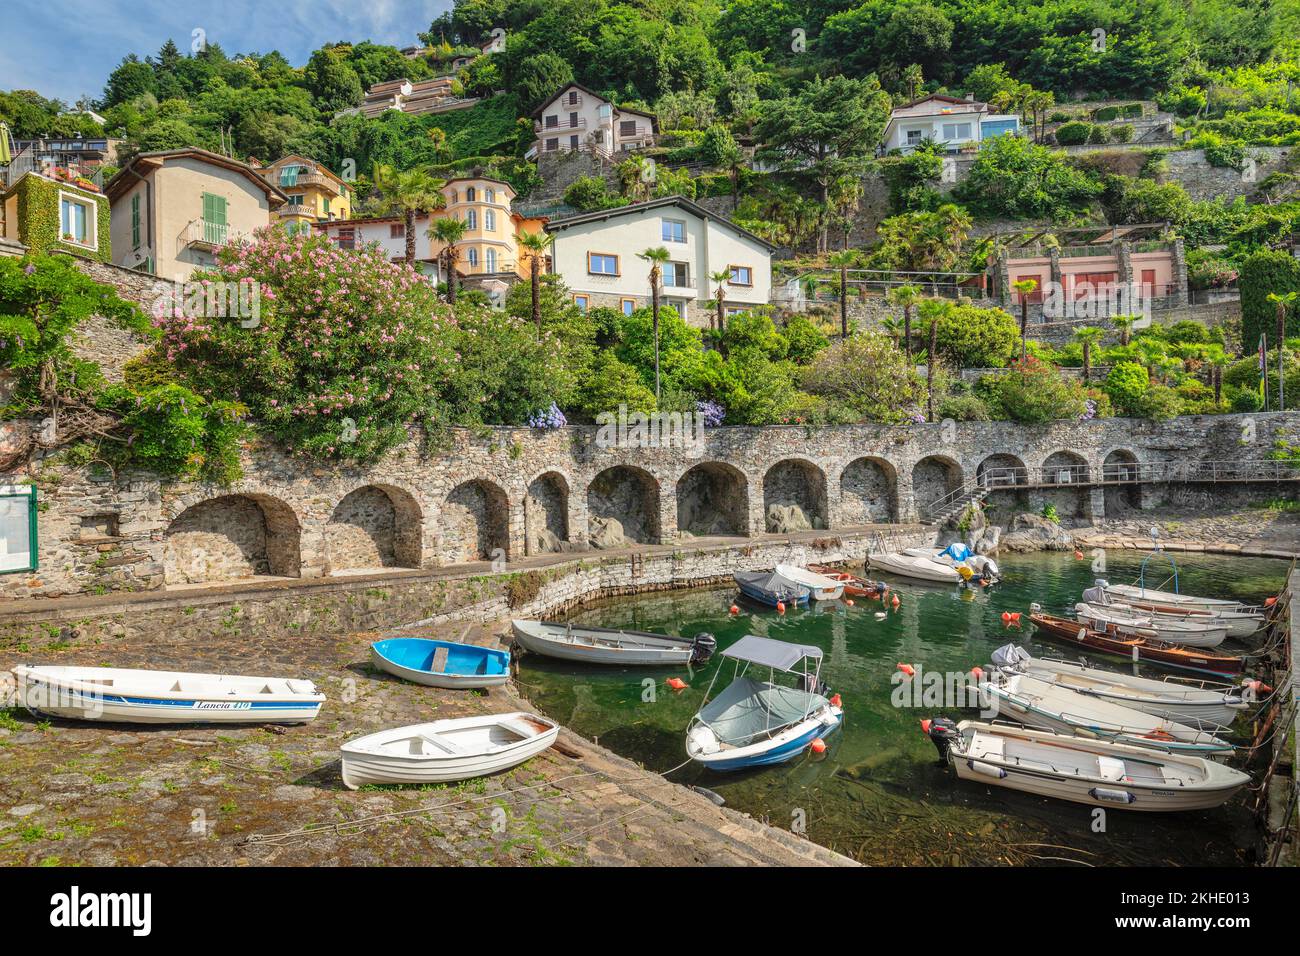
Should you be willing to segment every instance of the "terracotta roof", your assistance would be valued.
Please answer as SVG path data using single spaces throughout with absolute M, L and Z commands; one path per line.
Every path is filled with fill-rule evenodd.
M 276 186 L 268 182 L 250 165 L 226 156 L 196 147 L 188 147 L 176 149 L 136 154 L 105 186 L 104 191 L 111 201 L 117 198 L 136 181 L 132 173 L 143 174 L 143 170 L 159 169 L 170 159 L 192 158 L 242 174 L 266 193 L 270 207 L 275 208 L 288 202 L 288 196 Z
M 739 234 L 760 244 L 770 251 L 774 251 L 777 246 L 739 226 L 735 223 L 681 196 L 670 196 L 633 204 L 574 215 L 549 221 L 545 228 L 548 233 L 560 231 L 570 226 L 613 218 L 650 209 L 672 206 L 676 206 L 701 218 L 709 219 L 734 231 Z

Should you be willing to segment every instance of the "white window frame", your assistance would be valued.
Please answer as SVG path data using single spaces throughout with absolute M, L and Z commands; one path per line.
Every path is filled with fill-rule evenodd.
M 687 243 L 686 221 L 665 218 L 661 220 L 661 238 L 663 242 L 682 243 Z M 678 231 L 679 226 L 681 238 L 677 238 L 670 234 Z
M 0 574 L 31 572 L 39 569 L 39 556 L 37 490 L 33 484 L 32 485 L 0 486 L 0 530 L 10 527 L 16 527 L 16 542 L 20 547 L 23 543 L 20 539 L 25 529 L 27 550 L 0 550 Z M 25 528 L 16 526 L 22 525 L 25 515 Z M 8 541 L 6 536 L 0 542 Z
M 663 286 L 666 288 L 691 288 L 689 262 L 671 261 L 666 264 L 663 274 Z M 680 283 L 676 282 L 677 276 L 677 266 L 682 268 L 684 275 L 684 281 Z M 668 281 L 671 273 L 673 281 Z
M 89 249 L 97 249 L 98 245 L 97 229 L 98 221 L 98 208 L 95 202 L 75 193 L 59 190 L 59 241 Z M 88 237 L 86 241 L 75 239 L 69 240 L 64 238 L 64 205 L 65 201 L 82 207 L 85 212 L 87 233 Z

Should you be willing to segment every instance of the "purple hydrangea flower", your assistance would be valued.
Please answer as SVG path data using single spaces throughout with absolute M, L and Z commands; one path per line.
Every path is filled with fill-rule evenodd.
M 553 401 L 549 408 L 535 413 L 529 418 L 527 423 L 529 427 L 541 430 L 552 430 L 567 426 L 567 418 Z
M 722 405 L 712 400 L 704 400 L 696 402 L 696 414 L 701 417 L 706 428 L 720 427 L 725 419 L 726 410 Z

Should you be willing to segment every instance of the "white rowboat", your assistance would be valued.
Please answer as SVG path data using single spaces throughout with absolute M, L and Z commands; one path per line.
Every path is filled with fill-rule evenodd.
M 868 558 L 871 569 L 916 579 L 948 584 L 954 584 L 961 581 L 961 577 L 956 569 L 939 563 L 928 558 L 899 552 L 892 552 L 879 555 L 873 555 Z
M 1097 584 L 1111 599 L 1128 603 L 1138 602 L 1156 604 L 1203 610 L 1249 610 L 1246 605 L 1234 600 L 1206 598 L 1174 592 L 1145 588 L 1134 585 L 1112 584 L 1098 580 Z
M 630 666 L 687 664 L 707 660 L 716 648 L 716 642 L 712 635 L 703 632 L 692 639 L 642 632 L 528 620 L 512 620 L 512 631 L 518 644 L 530 652 L 558 659 L 588 663 Z
M 1131 608 L 1113 605 L 1103 606 L 1082 602 L 1075 605 L 1076 619 L 1096 631 L 1146 638 L 1198 648 L 1214 648 L 1223 643 L 1228 633 L 1227 627 L 1212 621 L 1193 622 L 1186 619 L 1172 619 Z
M 1163 753 L 1103 740 L 1093 740 L 1036 730 L 968 721 L 953 726 L 949 720 L 922 723 L 943 758 L 950 762 L 961 779 L 1094 806 L 1113 806 L 1145 812 L 1201 810 L 1219 807 L 1250 782 L 1247 774 L 1196 756 Z
M 514 767 L 551 746 L 559 733 L 559 725 L 543 717 L 523 712 L 443 720 L 387 730 L 344 743 L 341 748 L 343 783 L 351 790 L 367 784 L 420 784 L 452 782 L 499 772 Z
M 34 715 L 112 722 L 139 723 L 305 723 L 316 717 L 326 697 L 309 680 L 95 667 L 21 665 L 13 669 L 18 681 L 19 702 Z
M 795 565 L 779 564 L 775 566 L 775 572 L 809 588 L 811 599 L 816 600 L 838 600 L 843 596 L 844 590 L 843 583 L 832 578 Z

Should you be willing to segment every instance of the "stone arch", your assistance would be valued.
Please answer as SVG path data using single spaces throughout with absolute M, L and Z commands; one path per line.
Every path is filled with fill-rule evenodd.
M 1017 456 L 1009 453 L 995 453 L 987 456 L 977 465 L 976 478 L 982 484 L 991 488 L 1025 485 L 1029 484 L 1029 472 L 1023 460 Z
M 524 496 L 525 548 L 527 555 L 561 551 L 569 538 L 569 484 L 566 478 L 558 472 L 548 471 L 538 476 L 529 483 Z
M 913 496 L 917 510 L 925 517 L 929 509 L 948 495 L 960 488 L 964 480 L 964 473 L 960 464 L 952 458 L 942 455 L 930 455 L 919 460 L 912 469 L 912 480 Z
M 840 524 L 859 525 L 894 522 L 897 517 L 897 473 L 893 465 L 885 459 L 871 456 L 864 456 L 849 463 L 840 476 L 841 506 Z
M 721 462 L 711 461 L 697 464 L 686 471 L 676 483 L 677 523 L 679 533 L 694 535 L 745 535 L 749 533 L 748 508 L 748 481 L 743 472 L 731 465 Z
M 202 500 L 187 507 L 170 522 L 164 534 L 164 582 L 168 585 L 193 584 L 245 579 L 258 576 L 299 577 L 301 572 L 301 525 L 292 507 L 280 499 L 261 493 L 241 493 Z
M 443 563 L 450 564 L 493 559 L 499 555 L 509 556 L 509 522 L 510 510 L 508 496 L 500 486 L 488 479 L 471 479 L 456 486 L 448 495 L 443 506 L 440 521 L 440 538 L 439 557 Z
M 1044 459 L 1041 470 L 1043 484 L 1061 484 L 1065 485 L 1086 484 L 1089 480 L 1090 469 L 1087 459 L 1078 453 L 1065 450 L 1061 450 L 1052 453 Z
M 334 508 L 325 529 L 327 565 L 331 573 L 349 569 L 398 567 L 417 568 L 421 566 L 423 520 L 420 505 L 409 492 L 392 485 L 370 484 L 356 489 L 344 496 Z
M 804 459 L 791 458 L 777 462 L 766 471 L 763 481 L 765 530 L 771 533 L 786 533 L 810 528 L 819 529 L 826 528 L 828 523 L 827 486 L 825 473 L 820 467 Z
M 1138 480 L 1140 473 L 1140 463 L 1135 453 L 1128 448 L 1117 448 L 1110 451 L 1105 457 L 1102 464 L 1102 481 L 1106 483 L 1103 490 L 1103 505 L 1106 518 L 1116 516 L 1124 511 L 1140 509 L 1142 492 Z
M 658 543 L 660 536 L 659 505 L 660 488 L 658 479 L 643 469 L 628 465 L 616 465 L 599 472 L 588 485 L 587 494 L 589 541 L 594 548 L 617 548 L 630 543 Z

